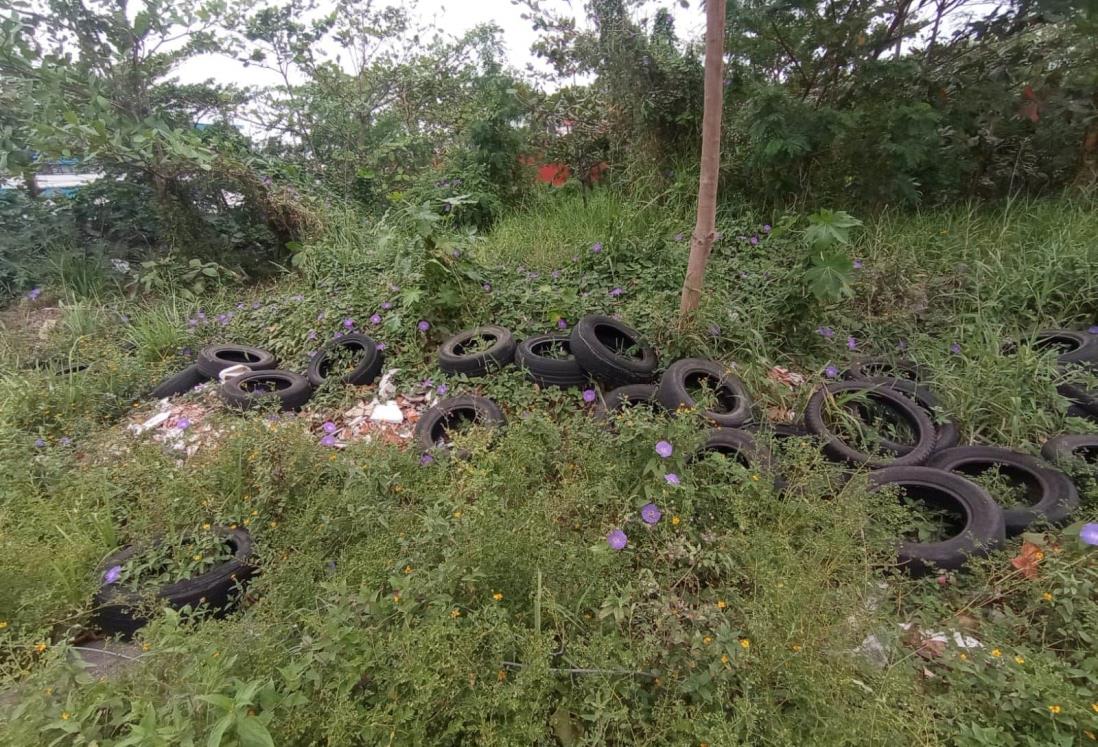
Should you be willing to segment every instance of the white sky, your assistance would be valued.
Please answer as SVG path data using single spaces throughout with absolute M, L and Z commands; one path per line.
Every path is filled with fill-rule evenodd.
M 507 48 L 509 61 L 517 70 L 525 70 L 528 63 L 534 63 L 539 70 L 546 70 L 529 51 L 537 37 L 529 22 L 521 18 L 522 9 L 508 0 L 420 0 L 416 14 L 420 20 L 431 22 L 444 32 L 456 37 L 480 24 L 493 22 L 503 29 L 503 40 Z M 252 66 L 245 68 L 240 62 L 218 55 L 205 55 L 189 60 L 177 69 L 178 77 L 183 83 L 197 83 L 208 79 L 242 86 L 272 84 L 278 82 L 274 74 Z M 660 6 L 669 8 L 675 17 L 677 33 L 681 39 L 700 34 L 704 31 L 704 11 L 699 0 L 691 0 L 688 8 L 682 8 L 678 0 L 651 0 L 645 14 L 651 17 Z M 545 4 L 559 14 L 570 14 L 585 25 L 584 0 L 548 0 Z M 320 10 L 326 11 L 331 5 L 321 1 Z M 391 0 L 391 4 L 400 4 L 398 0 Z

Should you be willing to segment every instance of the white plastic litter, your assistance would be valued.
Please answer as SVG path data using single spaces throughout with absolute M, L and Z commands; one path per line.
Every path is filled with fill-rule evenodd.
M 219 379 L 222 384 L 230 380 L 251 372 L 252 370 L 249 366 L 241 364 L 237 364 L 223 369 L 219 372 Z
M 393 399 L 396 394 L 396 388 L 392 381 L 395 374 L 399 373 L 400 369 L 396 368 L 385 372 L 379 382 L 377 395 L 379 400 L 383 400 L 387 402 Z
M 375 404 L 369 417 L 372 421 L 392 423 L 402 423 L 404 419 L 403 411 L 395 401 Z
M 171 409 L 169 409 L 160 412 L 139 424 L 129 424 L 128 429 L 137 436 L 147 431 L 156 428 L 168 420 L 172 415 Z

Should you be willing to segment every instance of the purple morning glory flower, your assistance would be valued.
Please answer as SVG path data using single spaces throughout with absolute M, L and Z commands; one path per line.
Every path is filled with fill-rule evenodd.
M 684 237 L 684 235 L 681 231 L 674 236 L 674 241 L 679 242 L 683 241 Z
M 828 339 L 833 338 L 835 333 L 833 329 L 827 326 L 820 326 L 816 331 L 819 335 L 823 337 Z
M 333 447 L 337 445 L 337 441 L 334 435 L 328 434 L 323 437 L 320 441 L 320 445 L 327 447 Z
M 641 517 L 646 524 L 651 525 L 658 523 L 662 515 L 662 512 L 659 507 L 652 503 L 648 503 L 641 508 Z
M 354 327 L 354 320 L 350 318 L 343 319 L 342 325 L 344 328 L 349 330 Z
M 713 324 L 708 326 L 707 330 L 710 335 L 714 337 L 719 337 L 721 333 L 721 329 L 719 325 Z
M 419 384 L 421 388 L 430 389 L 433 385 L 433 380 L 429 378 L 425 378 L 427 379 L 421 380 L 420 384 Z
M 491 284 L 489 283 L 484 283 L 482 287 L 485 292 L 491 292 L 492 288 Z
M 181 430 L 185 430 L 190 427 L 191 423 L 188 418 L 183 417 L 176 421 L 176 428 Z
M 601 242 L 597 242 L 592 245 L 590 249 L 592 253 L 597 254 L 601 253 L 603 249 L 603 245 Z
M 611 297 L 619 297 L 624 293 L 623 289 L 619 287 L 615 287 L 608 292 Z
M 318 334 L 316 330 L 310 330 L 307 334 L 307 340 L 314 340 L 317 338 Z
M 1088 333 L 1093 334 L 1098 334 L 1098 325 L 1096 325 L 1088 328 Z
M 596 392 L 592 389 L 585 389 L 582 394 L 582 397 L 585 403 L 593 403 L 596 399 Z
M 607 541 L 612 550 L 618 551 L 622 550 L 626 547 L 628 540 L 627 536 L 621 529 L 614 529 L 607 535 Z
M 560 318 L 557 323 L 557 327 L 562 330 L 567 329 L 568 325 L 566 320 L 564 318 Z
M 753 246 L 754 246 L 758 245 L 759 241 L 759 237 L 757 235 L 753 235 L 749 240 L 749 243 Z
M 59 439 L 59 445 L 66 447 L 71 446 L 73 442 L 71 438 L 66 436 L 64 436 Z
M 1098 546 L 1098 523 L 1088 523 L 1081 528 L 1079 536 L 1082 542 L 1088 545 L 1094 546 Z
M 862 269 L 863 267 L 863 263 L 861 260 L 855 259 L 852 264 L 854 269 Z
M 331 421 L 325 421 L 322 426 L 323 431 L 327 434 L 334 434 L 338 429 L 335 423 Z
M 392 308 L 393 304 L 390 302 L 386 301 L 381 304 L 380 308 L 383 310 L 389 310 Z
M 369 320 L 372 325 L 376 326 L 380 324 L 382 320 L 381 316 L 375 313 L 371 316 Z
M 451 256 L 454 258 L 458 258 L 462 255 L 460 250 L 455 248 L 451 252 Z
M 857 349 L 857 342 L 856 338 L 852 336 L 848 336 L 847 344 L 847 348 L 852 351 Z
M 420 332 L 427 332 L 430 328 L 430 324 L 425 320 L 418 321 L 417 327 Z
M 36 448 L 42 448 L 46 446 L 46 441 L 41 438 L 37 438 L 34 443 Z
M 828 364 L 824 370 L 825 375 L 829 378 L 833 379 L 838 377 L 839 371 L 837 367 L 833 364 Z
M 769 234 L 772 230 L 772 226 L 769 224 L 764 224 L 761 229 L 762 233 L 767 234 Z
M 223 326 L 227 325 L 229 321 L 229 316 L 226 314 L 219 314 L 216 318 L 217 322 Z
M 668 473 L 663 477 L 667 483 L 672 486 L 678 486 L 682 483 L 678 475 L 674 473 Z
M 953 342 L 950 346 L 950 352 L 954 354 L 961 354 L 961 347 L 959 343 Z
M 262 305 L 259 301 L 253 303 L 251 309 L 256 310 L 260 309 Z
M 425 453 L 426 454 L 421 455 L 419 462 L 420 466 L 426 466 L 432 464 L 434 460 L 433 456 Z
M 27 292 L 25 298 L 30 301 L 35 301 L 41 295 L 42 291 L 41 287 L 36 287 Z
M 673 445 L 669 442 L 665 440 L 659 440 L 655 446 L 655 451 L 660 457 L 665 459 L 670 457 L 673 452 Z
M 438 386 L 436 390 L 439 395 L 442 396 L 446 395 L 449 389 L 447 384 L 443 383 Z
M 118 582 L 122 574 L 122 565 L 116 565 L 111 567 L 104 573 L 103 578 L 104 583 L 108 585 L 113 584 Z
M 238 302 L 235 307 L 239 310 L 243 310 L 245 306 L 243 302 Z
M 381 351 L 385 350 L 385 343 L 381 342 L 380 342 L 375 345 L 376 350 Z

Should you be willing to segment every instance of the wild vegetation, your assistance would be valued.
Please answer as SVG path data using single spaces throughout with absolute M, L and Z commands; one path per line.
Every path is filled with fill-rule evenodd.
M 694 215 L 701 106 L 701 40 L 680 38 L 669 12 L 619 0 L 590 0 L 584 25 L 525 1 L 559 85 L 546 86 L 506 65 L 498 29 L 445 39 L 400 9 L 354 0 L 327 6 L 150 3 L 128 12 L 87 0 L 1 10 L 3 168 L 25 186 L 0 193 L 0 278 L 11 301 L 0 318 L 0 731 L 9 744 L 844 744 L 1075 745 L 1098 736 L 1098 552 L 1076 536 L 1098 513 L 1093 463 L 1071 465 L 1083 501 L 1076 524 L 1036 528 L 965 570 L 912 578 L 894 564 L 897 536 L 936 537 L 951 520 L 867 490 L 866 473 L 826 461 L 810 440 L 776 442 L 777 463 L 766 473 L 717 457 L 689 459 L 704 437 L 700 420 L 631 410 L 607 428 L 578 390 L 537 389 L 514 367 L 477 380 L 440 373 L 435 352 L 445 336 L 481 324 L 503 324 L 519 338 L 572 326 L 584 313 L 614 313 L 642 330 L 666 362 L 688 355 L 735 363 L 765 421 L 801 413 L 812 390 L 861 355 L 916 360 L 965 443 L 995 443 L 1033 454 L 1056 433 L 1098 431 L 1093 422 L 1068 415 L 1057 384 L 1096 385 L 1088 372 L 1058 369 L 1054 352 L 1026 344 L 1036 329 L 1098 325 L 1098 217 L 1093 192 L 1098 54 L 1093 16 L 1068 4 L 860 3 L 730 5 L 718 235 L 698 313 L 683 326 L 677 314 Z M 205 391 L 182 396 L 202 417 L 180 428 L 206 434 L 194 454 L 128 431 L 155 410 L 146 392 L 211 342 L 240 341 L 272 350 L 289 370 L 302 370 L 320 343 L 349 328 L 380 340 L 399 392 L 483 393 L 502 405 L 510 422 L 501 434 L 465 433 L 466 458 L 428 460 L 404 443 L 329 440 L 323 428 L 376 390 L 325 384 L 300 415 L 230 412 Z M 220 619 L 162 609 L 108 674 L 81 666 L 105 559 L 120 546 L 153 537 L 194 537 L 209 525 L 247 527 L 261 567 L 239 609 Z M 183 59 L 210 50 L 277 71 L 283 83 L 259 90 L 180 85 L 167 76 Z M 36 193 L 34 170 L 66 154 L 107 176 L 67 198 Z M 543 162 L 570 166 L 564 187 L 536 183 L 529 171 Z M 173 561 L 184 570 L 225 549 L 199 544 Z M 162 557 L 118 571 L 171 574 Z

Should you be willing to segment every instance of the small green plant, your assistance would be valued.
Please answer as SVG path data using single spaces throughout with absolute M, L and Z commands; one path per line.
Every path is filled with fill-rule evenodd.
M 188 300 L 193 299 L 220 285 L 240 280 L 240 276 L 235 272 L 213 261 L 204 262 L 196 257 L 183 262 L 172 255 L 161 259 L 143 261 L 133 286 L 141 288 L 146 293 L 154 293 L 166 295 L 177 295 Z
M 805 281 L 808 289 L 818 301 L 835 303 L 852 296 L 853 292 L 850 282 L 854 265 L 846 249 L 850 242 L 851 229 L 862 225 L 861 221 L 845 212 L 822 209 L 808 216 L 809 227 L 804 231 L 804 237 L 809 247 L 808 265 L 805 271 Z
M 223 537 L 204 529 L 189 535 L 169 539 L 165 538 L 141 550 L 124 563 L 106 570 L 105 581 L 136 591 L 159 587 L 199 575 L 231 558 L 232 550 Z

